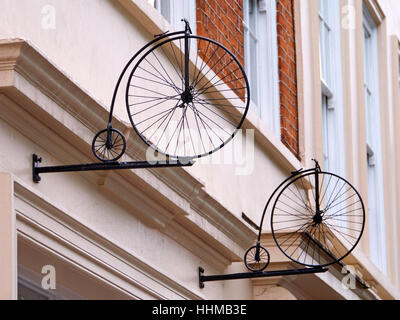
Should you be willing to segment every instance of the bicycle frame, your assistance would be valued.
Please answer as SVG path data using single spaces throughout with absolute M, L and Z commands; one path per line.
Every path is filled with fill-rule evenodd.
M 287 184 L 292 180 L 300 175 L 302 175 L 309 172 L 313 172 L 317 173 L 322 171 L 319 165 L 317 160 L 313 159 L 312 159 L 315 163 L 315 167 L 310 169 L 305 169 L 307 170 L 300 169 L 296 171 L 292 172 L 291 176 L 284 180 L 274 191 L 269 198 L 265 207 L 263 213 L 259 227 L 259 231 L 257 241 L 257 247 L 261 246 L 260 245 L 262 230 L 262 228 L 267 209 L 270 203 L 275 195 L 281 188 Z M 317 187 L 319 183 L 318 178 L 318 174 L 315 174 L 315 178 L 316 192 L 316 199 L 319 199 L 319 191 Z M 317 208 L 317 212 L 319 212 L 319 208 Z
M 117 94 L 121 83 L 124 76 L 129 67 L 138 56 L 142 53 L 148 48 L 158 42 L 166 38 L 177 35 L 184 34 L 186 35 L 185 39 L 185 89 L 189 89 L 189 74 L 186 70 L 189 70 L 189 50 L 188 35 L 192 33 L 189 23 L 186 19 L 182 19 L 183 22 L 185 22 L 185 30 L 181 31 L 173 32 L 169 33 L 169 31 L 159 34 L 155 35 L 155 39 L 154 39 L 141 48 L 128 62 L 123 69 L 117 81 L 113 94 L 110 107 L 109 118 L 108 123 L 111 124 L 112 122 L 113 113 Z
M 151 41 L 144 46 L 138 51 L 136 53 L 128 62 L 125 66 L 120 75 L 117 81 L 117 83 L 115 87 L 114 92 L 112 97 L 108 123 L 112 122 L 113 113 L 117 94 L 118 91 L 123 78 L 126 72 L 129 67 L 138 56 L 145 50 L 152 45 L 165 38 L 176 35 L 185 33 L 185 31 L 177 31 L 179 32 L 168 33 L 164 33 L 159 35 L 155 35 L 156 38 Z

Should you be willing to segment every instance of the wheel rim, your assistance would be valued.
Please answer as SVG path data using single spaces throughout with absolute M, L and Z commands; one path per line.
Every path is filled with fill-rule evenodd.
M 105 129 L 97 133 L 92 143 L 92 150 L 96 158 L 104 162 L 117 161 L 124 153 L 126 149 L 126 140 L 123 134 L 117 129 L 111 128 L 110 131 L 110 138 L 108 142 L 108 129 Z
M 258 272 L 262 271 L 268 267 L 270 260 L 270 256 L 268 251 L 263 247 L 259 245 L 259 256 L 257 260 L 256 257 L 257 246 L 253 246 L 247 250 L 244 257 L 244 261 L 246 266 L 250 271 L 254 272 Z
M 281 191 L 276 199 L 272 210 L 271 221 L 271 227 L 274 240 L 281 251 L 290 259 L 302 265 L 314 267 L 331 265 L 345 258 L 357 245 L 363 232 L 365 223 L 365 210 L 360 194 L 351 184 L 344 179 L 334 174 L 325 172 L 312 172 L 300 176 L 288 183 Z M 317 173 L 319 185 L 319 214 L 316 213 L 317 204 L 315 199 L 317 194 L 313 185 Z
M 190 57 L 189 71 L 190 87 L 188 91 L 184 89 L 184 55 L 180 53 L 184 46 L 185 36 L 180 36 L 166 40 L 156 45 L 144 54 L 133 69 L 129 77 L 126 93 L 126 102 L 128 114 L 133 127 L 145 143 L 159 153 L 172 158 L 199 158 L 217 151 L 228 143 L 234 136 L 243 123 L 249 107 L 249 96 L 250 92 L 247 78 L 242 66 L 235 56 L 224 47 L 213 40 L 197 36 L 189 35 Z

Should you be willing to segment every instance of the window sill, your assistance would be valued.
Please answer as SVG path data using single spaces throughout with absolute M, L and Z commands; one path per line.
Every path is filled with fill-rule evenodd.
M 278 164 L 288 171 L 292 171 L 300 169 L 303 165 L 289 149 L 281 142 L 280 137 L 267 126 L 260 117 L 259 117 L 251 110 L 249 110 L 242 128 L 247 129 L 253 129 L 255 132 L 255 137 L 256 141 L 260 146 L 262 148 L 275 159 L 280 163 Z
M 134 17 L 137 22 L 142 25 L 142 27 L 152 34 L 158 34 L 173 30 L 172 26 L 158 11 L 145 1 L 137 0 L 114 0 L 117 2 L 133 17 Z

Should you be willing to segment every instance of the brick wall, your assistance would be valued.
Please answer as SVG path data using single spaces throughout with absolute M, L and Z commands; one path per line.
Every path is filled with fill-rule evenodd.
M 298 107 L 297 96 L 296 54 L 295 41 L 294 8 L 293 0 L 277 0 L 277 26 L 278 48 L 279 82 L 280 95 L 281 133 L 281 141 L 295 156 L 299 157 Z
M 196 3 L 197 34 L 199 35 L 208 37 L 219 42 L 229 49 L 238 59 L 243 66 L 244 62 L 244 36 L 242 20 L 243 14 L 242 0 L 197 0 Z
M 297 90 L 296 60 L 294 14 L 294 0 L 277 0 L 277 23 L 279 78 L 280 102 L 281 128 L 281 142 L 297 157 L 299 157 L 299 146 Z M 221 43 L 229 49 L 244 66 L 244 36 L 242 20 L 243 18 L 243 0 L 196 0 L 197 14 L 197 34 L 211 38 Z
M 213 39 L 220 43 L 233 53 L 242 65 L 244 64 L 244 37 L 242 19 L 243 14 L 242 5 L 242 0 L 196 0 L 196 6 L 197 34 L 203 36 Z M 240 71 L 230 62 L 231 58 L 223 53 L 222 49 L 213 52 L 214 48 L 210 49 L 205 42 L 199 42 L 198 53 L 201 58 L 219 75 L 240 97 L 244 97 L 244 90 L 237 90 L 245 87 L 244 79 L 241 76 Z

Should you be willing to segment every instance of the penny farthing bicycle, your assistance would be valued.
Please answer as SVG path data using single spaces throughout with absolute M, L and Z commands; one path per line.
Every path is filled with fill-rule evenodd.
M 345 179 L 335 174 L 322 171 L 317 161 L 315 160 L 315 168 L 297 171 L 279 185 L 270 197 L 264 209 L 260 224 L 257 244 L 247 250 L 244 256 L 244 263 L 249 270 L 255 272 L 261 272 L 267 267 L 270 261 L 269 252 L 260 244 L 263 222 L 269 206 L 274 196 L 277 195 L 271 210 L 271 230 L 274 241 L 284 255 L 296 263 L 309 267 L 325 267 L 336 263 L 342 260 L 356 247 L 363 233 L 365 222 L 365 211 L 362 199 L 358 191 Z
M 189 24 L 185 19 L 185 31 L 160 34 L 136 53 L 123 70 L 117 83 L 112 100 L 107 128 L 97 133 L 92 141 L 92 150 L 96 158 L 104 162 L 118 161 L 126 150 L 126 139 L 123 134 L 112 126 L 113 112 L 118 89 L 124 76 L 129 75 L 125 92 L 125 101 L 129 119 L 138 136 L 157 154 L 161 154 L 169 158 L 190 160 L 208 155 L 220 149 L 232 139 L 244 121 L 249 107 L 250 95 L 248 79 L 240 62 L 228 49 L 214 40 L 192 34 Z

